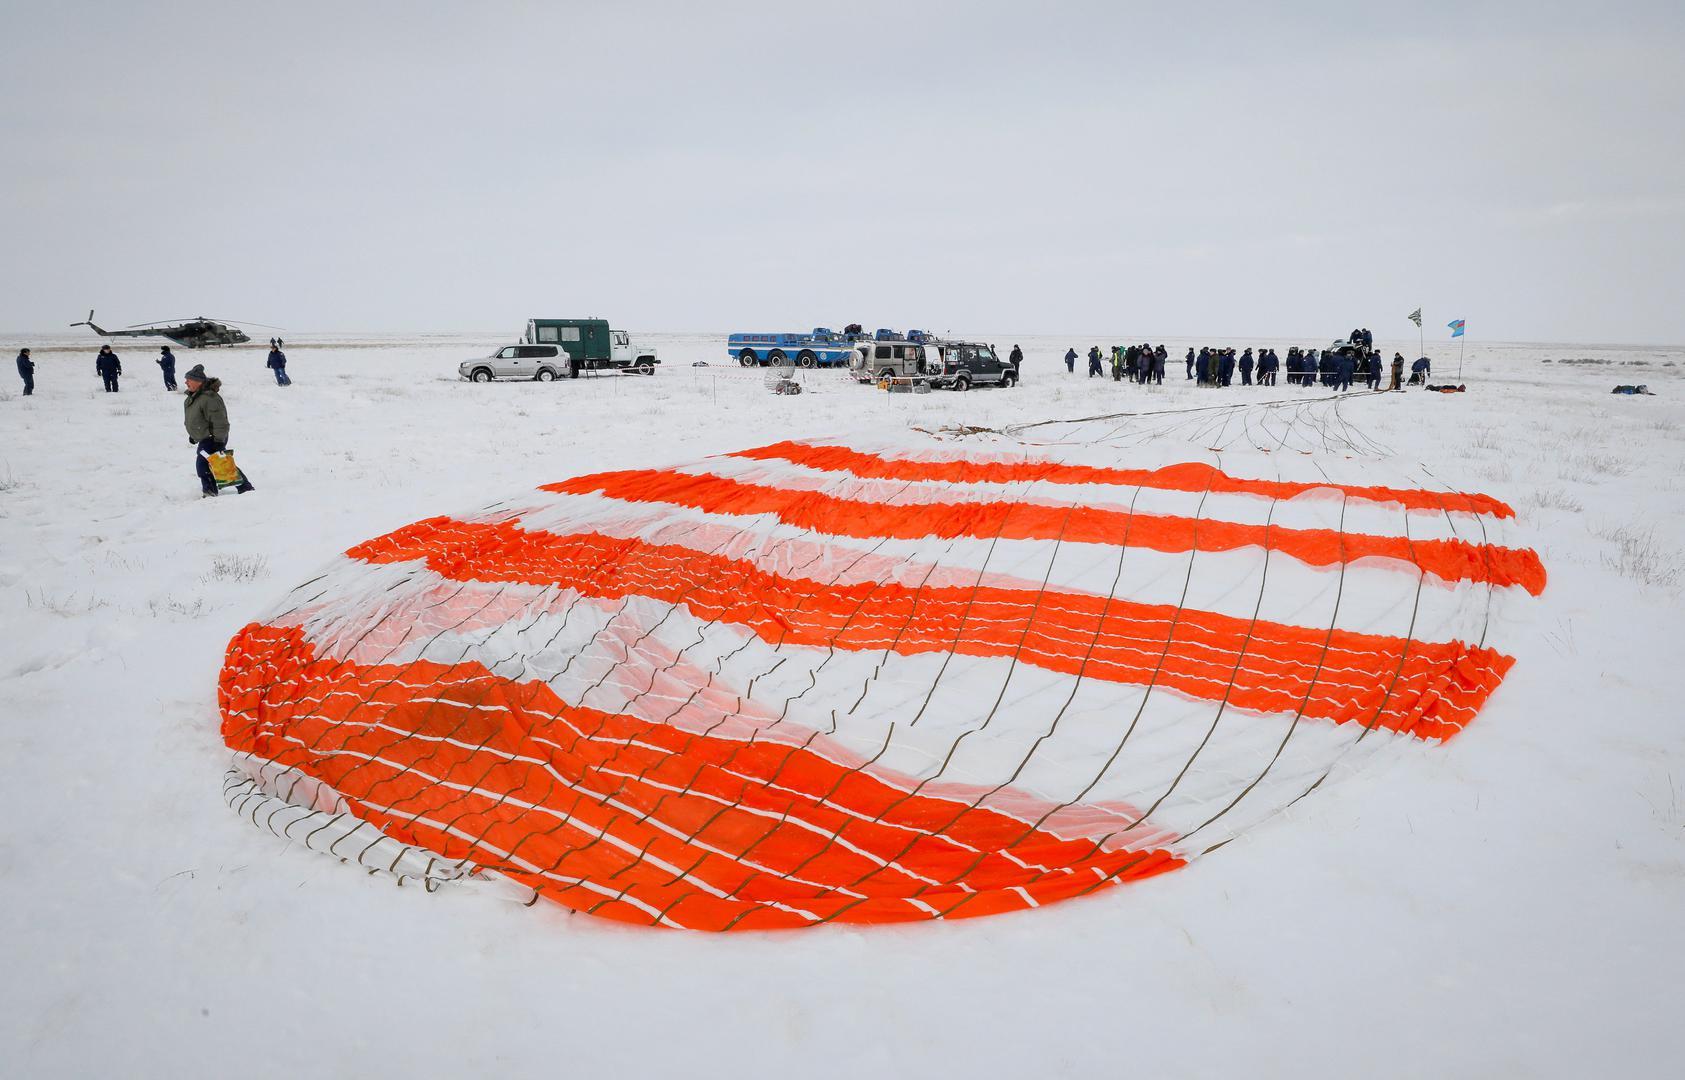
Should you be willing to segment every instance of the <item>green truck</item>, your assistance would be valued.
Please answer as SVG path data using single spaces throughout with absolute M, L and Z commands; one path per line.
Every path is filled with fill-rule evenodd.
M 631 339 L 628 331 L 612 329 L 607 320 L 595 318 L 533 318 L 528 320 L 524 342 L 533 345 L 556 345 L 565 353 L 570 375 L 576 377 L 579 370 L 598 369 L 614 369 L 652 376 L 659 361 L 656 348 Z

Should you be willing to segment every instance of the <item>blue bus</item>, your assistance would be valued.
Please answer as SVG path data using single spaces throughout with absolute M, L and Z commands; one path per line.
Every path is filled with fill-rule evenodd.
M 839 334 L 827 328 L 816 328 L 809 333 L 733 333 L 728 336 L 728 352 L 731 358 L 746 367 L 790 362 L 805 368 L 846 365 L 854 354 L 854 343 L 861 335 Z

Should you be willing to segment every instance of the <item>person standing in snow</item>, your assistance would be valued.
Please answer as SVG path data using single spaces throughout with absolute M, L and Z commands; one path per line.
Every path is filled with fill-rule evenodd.
M 1020 346 L 1015 344 L 1009 356 L 1009 362 L 1021 381 L 1021 366 L 1023 359 L 1023 352 Z
M 1382 373 L 1382 361 L 1378 353 L 1372 351 L 1367 358 L 1367 385 L 1369 390 L 1374 391 L 1379 390 Z
M 1352 385 L 1357 359 L 1354 353 L 1347 350 L 1341 352 L 1338 358 L 1336 374 L 1336 388 L 1342 392 L 1349 391 Z
M 1077 351 L 1073 348 L 1069 348 L 1065 357 L 1068 373 L 1074 374 L 1074 369 L 1078 356 Z
M 177 386 L 175 368 L 176 360 L 169 345 L 163 345 L 160 350 L 160 355 L 155 362 L 160 366 L 165 389 L 171 392 L 177 390 Z
M 1088 353 L 1088 360 L 1089 366 L 1088 377 L 1103 376 L 1102 356 L 1097 345 L 1092 345 Z
M 1208 385 L 1210 375 L 1211 359 L 1208 347 L 1202 347 L 1199 351 L 1195 362 L 1196 384 L 1200 386 Z
M 1229 387 L 1232 382 L 1236 361 L 1233 349 L 1225 349 L 1222 353 L 1220 364 L 1220 386 Z
M 1252 385 L 1252 374 L 1255 363 L 1252 348 L 1245 349 L 1239 360 L 1239 368 L 1241 376 L 1241 385 L 1246 386 Z
M 292 383 L 286 372 L 286 356 L 277 343 L 269 352 L 266 365 L 273 371 L 277 386 L 288 386 Z
M 202 497 L 218 496 L 218 488 L 208 460 L 209 455 L 226 450 L 230 428 L 226 407 L 220 396 L 221 380 L 207 376 L 202 364 L 197 364 L 184 375 L 187 391 L 184 402 L 184 423 L 189 441 L 196 446 L 195 466 L 202 490 Z M 236 491 L 241 493 L 250 492 L 253 487 L 242 471 Z
M 1185 356 L 1186 378 L 1192 380 L 1195 375 L 1195 367 L 1196 357 L 1194 348 L 1190 346 Z
M 96 357 L 96 373 L 102 380 L 105 392 L 119 392 L 118 380 L 121 373 L 120 360 L 109 345 L 103 345 Z
M 1404 359 L 1401 353 L 1396 352 L 1391 364 L 1391 382 L 1388 389 L 1394 391 L 1401 391 L 1404 365 Z
M 34 376 L 35 366 L 28 348 L 22 348 L 17 357 L 17 369 L 23 384 L 22 396 L 32 396 L 34 385 Z
M 1159 344 L 1154 351 L 1153 375 L 1155 385 L 1162 385 L 1164 380 L 1167 357 L 1167 350 L 1163 344 Z

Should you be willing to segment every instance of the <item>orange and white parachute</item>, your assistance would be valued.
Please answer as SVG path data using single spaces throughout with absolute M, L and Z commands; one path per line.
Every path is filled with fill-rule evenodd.
M 912 436 L 782 443 L 668 468 L 570 478 L 468 515 L 431 518 L 353 547 L 230 642 L 219 688 L 225 741 L 237 754 L 227 793 L 239 811 L 296 841 L 429 886 L 460 878 L 499 879 L 577 910 L 641 924 L 719 930 L 960 917 L 1031 908 L 1177 868 L 1300 798 L 1334 772 L 1397 740 L 1447 740 L 1471 722 L 1513 663 L 1496 642 L 1502 605 L 1544 588 L 1538 556 L 1503 543 L 1511 509 L 1490 497 L 1440 489 L 1370 460 L 1186 452 L 986 439 L 957 443 Z

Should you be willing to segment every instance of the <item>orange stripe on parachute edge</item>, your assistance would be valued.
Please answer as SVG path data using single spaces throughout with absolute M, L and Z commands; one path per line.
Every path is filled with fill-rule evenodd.
M 630 922 L 711 930 L 791 928 L 824 921 L 885 922 L 982 915 L 1036 906 L 1177 868 L 1183 860 L 1162 848 L 1105 850 L 1094 840 L 1061 838 L 989 809 L 898 788 L 889 776 L 840 763 L 808 748 L 690 735 L 664 725 L 564 704 L 546 684 L 500 680 L 479 664 L 356 665 L 319 658 L 300 630 L 252 624 L 231 640 L 218 688 L 227 746 L 307 773 L 333 786 L 358 815 L 397 840 L 499 872 L 570 908 Z
M 1481 513 L 1512 519 L 1515 511 L 1501 500 L 1479 493 L 1444 492 L 1376 486 L 1276 481 L 1233 477 L 1206 463 L 1186 462 L 1155 469 L 1119 469 L 1032 459 L 1000 460 L 889 457 L 840 446 L 783 441 L 763 447 L 736 452 L 725 456 L 756 460 L 784 461 L 818 470 L 846 473 L 860 478 L 965 483 L 1008 483 L 1036 481 L 1058 484 L 1094 484 L 1192 492 L 1242 493 L 1278 499 L 1291 499 L 1308 493 L 1336 491 L 1363 501 L 1399 505 L 1412 510 Z

